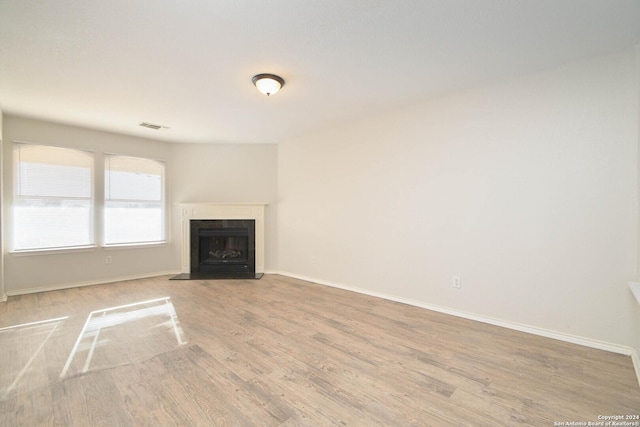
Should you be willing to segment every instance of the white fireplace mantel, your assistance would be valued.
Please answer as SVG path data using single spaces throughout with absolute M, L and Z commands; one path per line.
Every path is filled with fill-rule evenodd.
M 190 273 L 190 220 L 230 219 L 255 220 L 255 264 L 256 273 L 264 273 L 265 269 L 264 242 L 264 215 L 266 203 L 249 203 L 245 204 L 239 203 L 235 204 L 227 203 L 181 203 L 176 205 L 180 208 L 181 222 L 181 269 L 182 273 Z

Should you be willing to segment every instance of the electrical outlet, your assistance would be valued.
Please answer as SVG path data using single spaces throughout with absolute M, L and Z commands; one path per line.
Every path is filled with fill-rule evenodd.
M 105 260 L 105 264 L 111 264 L 112 262 L 112 257 L 110 256 L 106 256 Z
M 461 277 L 459 276 L 453 276 L 452 281 L 452 287 L 456 289 L 461 289 L 462 283 Z

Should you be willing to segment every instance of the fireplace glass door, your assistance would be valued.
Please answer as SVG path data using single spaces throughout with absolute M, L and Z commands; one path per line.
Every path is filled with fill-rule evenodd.
M 191 220 L 191 272 L 208 273 L 255 272 L 255 221 L 251 220 Z

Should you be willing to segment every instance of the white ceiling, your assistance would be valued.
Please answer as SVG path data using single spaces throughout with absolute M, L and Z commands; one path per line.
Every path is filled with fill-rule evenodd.
M 274 142 L 420 102 L 449 91 L 462 89 L 633 46 L 640 41 L 640 0 L 188 0 L 0 0 L 0 108 L 7 113 L 176 142 Z M 281 92 L 267 99 L 251 85 L 252 75 L 265 72 L 279 74 L 287 81 Z M 156 131 L 137 126 L 142 121 L 168 126 L 170 130 Z

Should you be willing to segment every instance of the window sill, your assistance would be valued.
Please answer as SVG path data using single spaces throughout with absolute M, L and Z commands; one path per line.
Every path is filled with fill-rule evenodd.
M 25 250 L 11 251 L 10 254 L 17 257 L 28 256 L 50 255 L 59 254 L 71 253 L 90 252 L 94 252 L 98 246 L 92 246 L 73 247 L 59 248 L 37 249 Z
M 163 247 L 167 246 L 166 240 L 161 242 L 109 245 L 107 246 L 89 246 L 77 247 L 57 248 L 22 250 L 15 250 L 9 252 L 11 256 L 18 257 L 65 254 L 72 253 L 95 252 L 98 247 L 107 251 L 129 249 L 138 249 Z
M 143 243 L 121 244 L 106 245 L 102 248 L 108 251 L 112 250 L 133 249 L 149 248 L 164 247 L 168 244 L 165 240 L 160 242 Z

